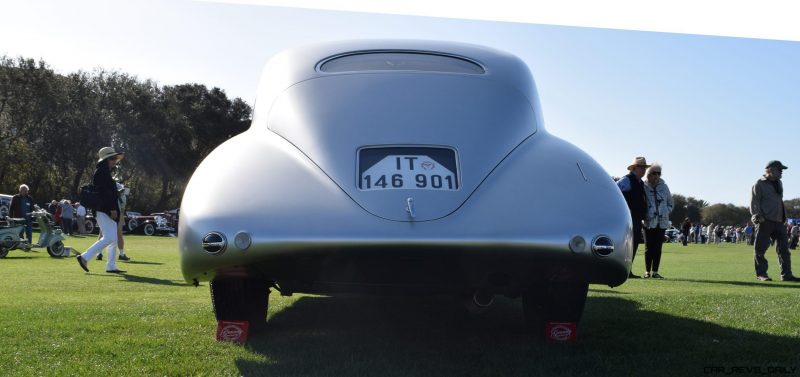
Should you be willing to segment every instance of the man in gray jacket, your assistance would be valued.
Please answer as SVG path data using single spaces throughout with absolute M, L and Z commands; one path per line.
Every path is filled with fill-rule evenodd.
M 768 263 L 764 255 L 773 238 L 776 242 L 779 266 L 781 270 L 781 281 L 800 281 L 797 277 L 792 275 L 787 233 L 785 224 L 786 220 L 786 213 L 782 199 L 783 189 L 781 179 L 783 170 L 788 168 L 779 161 L 774 160 L 767 163 L 765 175 L 752 186 L 750 210 L 752 217 L 752 222 L 756 224 L 755 235 L 755 254 L 754 258 L 756 275 L 757 279 L 763 281 L 772 281 L 767 273 Z

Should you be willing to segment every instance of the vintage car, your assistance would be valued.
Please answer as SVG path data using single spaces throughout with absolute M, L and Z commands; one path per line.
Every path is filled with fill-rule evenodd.
M 149 236 L 155 235 L 157 234 L 162 235 L 174 233 L 176 232 L 174 225 L 169 222 L 167 213 L 152 213 L 146 216 L 136 213 L 139 215 L 132 215 L 128 218 L 126 226 L 125 225 L 127 233 L 140 233 Z
M 133 211 L 125 211 L 123 230 L 125 232 L 130 232 L 139 227 L 140 222 L 145 221 L 140 219 L 145 216 L 142 213 Z
M 626 281 L 630 268 L 632 248 L 631 220 L 625 201 L 610 175 L 584 151 L 546 131 L 534 82 L 526 64 L 514 55 L 481 46 L 431 41 L 371 40 L 334 42 L 286 51 L 272 58 L 265 67 L 250 129 L 218 146 L 196 169 L 185 191 L 179 224 L 179 245 L 183 277 L 190 282 L 210 281 L 212 302 L 218 320 L 247 320 L 252 328 L 264 327 L 270 287 L 285 295 L 307 293 L 335 295 L 340 293 L 445 294 L 464 297 L 477 307 L 489 306 L 495 294 L 522 298 L 525 318 L 537 327 L 548 321 L 578 322 L 582 314 L 589 284 L 620 285 Z
M 682 233 L 678 228 L 672 227 L 665 231 L 665 241 L 668 242 L 680 242 Z

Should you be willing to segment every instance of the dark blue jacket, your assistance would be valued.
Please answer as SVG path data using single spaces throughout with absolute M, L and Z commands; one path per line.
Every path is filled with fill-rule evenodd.
M 96 169 L 93 176 L 93 184 L 98 192 L 100 197 L 100 203 L 95 211 L 103 212 L 109 215 L 112 210 L 117 212 L 119 216 L 118 193 L 116 189 L 116 182 L 112 177 L 106 160 L 100 162 L 96 165 Z
M 9 212 L 8 216 L 14 218 L 28 218 L 27 213 L 34 211 L 34 199 L 30 195 L 22 196 L 19 194 L 15 194 L 12 198 L 10 205 Z
M 627 182 L 618 182 L 619 187 L 626 186 L 622 189 L 622 193 L 629 208 L 632 220 L 636 224 L 640 223 L 646 218 L 647 212 L 647 204 L 644 189 L 644 183 L 631 172 L 620 181 L 627 180 Z

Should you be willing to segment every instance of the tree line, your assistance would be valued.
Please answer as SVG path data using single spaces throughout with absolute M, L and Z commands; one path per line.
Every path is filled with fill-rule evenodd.
M 703 200 L 690 197 L 685 197 L 680 194 L 672 194 L 673 202 L 673 210 L 670 214 L 670 220 L 675 227 L 679 228 L 687 217 L 693 224 L 699 222 L 703 224 L 731 225 L 742 226 L 746 224 L 750 219 L 749 208 L 742 206 L 736 206 L 732 204 L 715 204 L 711 205 L 707 202 Z
M 104 146 L 112 146 L 126 152 L 118 174 L 122 183 L 131 188 L 128 209 L 151 212 L 178 207 L 186 184 L 197 166 L 208 153 L 224 141 L 246 130 L 250 124 L 253 109 L 239 98 L 229 99 L 222 89 L 196 84 L 161 86 L 151 80 L 141 80 L 134 76 L 120 72 L 97 69 L 90 72 L 80 71 L 64 75 L 56 73 L 45 61 L 0 56 L 0 193 L 16 194 L 20 184 L 25 183 L 38 204 L 61 199 L 76 200 L 79 186 L 90 181 L 97 159 L 97 151 Z
M 714 204 L 703 208 L 701 222 L 704 224 L 714 223 L 720 225 L 736 225 L 741 226 L 747 224 L 751 217 L 750 212 L 748 207 L 740 206 L 736 206 L 732 204 Z M 787 218 L 797 219 L 800 218 L 800 197 L 788 200 L 784 200 L 784 205 L 786 209 L 786 214 Z M 672 223 L 677 225 L 678 223 Z

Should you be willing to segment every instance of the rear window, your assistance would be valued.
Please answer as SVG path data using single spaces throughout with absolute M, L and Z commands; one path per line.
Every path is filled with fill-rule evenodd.
M 486 71 L 478 64 L 463 58 L 437 54 L 413 52 L 367 52 L 363 53 L 357 53 L 336 57 L 326 61 L 320 65 L 320 71 L 330 73 L 369 71 L 419 71 L 474 74 L 482 74 Z

